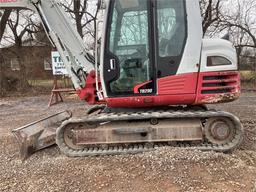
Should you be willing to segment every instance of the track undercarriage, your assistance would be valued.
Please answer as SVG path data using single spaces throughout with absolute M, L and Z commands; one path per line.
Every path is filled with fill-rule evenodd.
M 227 152 L 233 150 L 242 142 L 243 134 L 243 128 L 238 118 L 231 114 L 226 112 L 211 110 L 179 109 L 175 108 L 165 109 L 151 109 L 128 111 L 124 112 L 120 111 L 112 112 L 107 112 L 99 107 L 97 107 L 90 111 L 93 113 L 84 119 L 71 119 L 65 122 L 57 129 L 56 142 L 64 154 L 74 157 L 79 156 L 112 155 L 119 154 L 138 153 L 155 149 L 162 146 L 171 146 L 198 149 L 204 151 L 210 151 Z

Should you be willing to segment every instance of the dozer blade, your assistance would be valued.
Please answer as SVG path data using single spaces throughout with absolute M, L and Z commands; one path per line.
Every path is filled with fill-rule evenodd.
M 22 160 L 24 160 L 37 151 L 48 147 L 54 144 L 55 144 L 56 130 L 61 124 L 62 122 L 71 118 L 72 114 L 70 111 L 63 111 L 58 113 L 39 120 L 29 124 L 13 130 L 12 132 L 15 136 L 18 141 L 20 149 L 20 156 Z

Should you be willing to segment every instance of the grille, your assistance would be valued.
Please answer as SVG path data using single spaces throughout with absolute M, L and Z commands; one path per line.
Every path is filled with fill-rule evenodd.
M 238 87 L 240 83 L 239 80 L 239 73 L 235 72 L 220 72 L 213 75 L 204 75 L 202 79 L 202 85 L 201 94 L 218 94 L 231 93 L 235 91 Z

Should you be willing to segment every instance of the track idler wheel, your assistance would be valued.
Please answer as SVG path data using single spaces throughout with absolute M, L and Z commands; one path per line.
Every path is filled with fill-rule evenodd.
M 67 145 L 70 148 L 74 150 L 79 150 L 83 149 L 83 147 L 75 144 L 73 141 L 74 130 L 77 128 L 80 128 L 78 127 L 83 125 L 76 124 L 78 125 L 72 124 L 69 125 L 68 124 L 64 131 L 63 136 L 64 141 Z
M 205 136 L 207 140 L 213 144 L 217 144 L 219 145 L 231 143 L 234 138 L 236 134 L 235 133 L 235 126 L 232 121 L 227 118 L 221 117 L 214 117 L 209 119 L 208 119 L 205 126 Z

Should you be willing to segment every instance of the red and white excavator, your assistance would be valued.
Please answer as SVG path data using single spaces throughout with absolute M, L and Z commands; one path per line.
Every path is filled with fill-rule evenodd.
M 203 39 L 199 2 L 194 0 L 106 0 L 102 4 L 105 10 L 100 54 L 96 53 L 96 58 L 91 55 L 58 1 L 54 0 L 0 0 L 0 8 L 21 8 L 30 9 L 38 13 L 48 37 L 54 46 L 59 52 L 79 97 L 88 103 L 96 106 L 91 108 L 83 119 L 70 118 L 70 114 L 64 112 L 14 131 L 20 143 L 24 155 L 56 142 L 62 152 L 69 156 L 81 156 L 136 153 L 155 149 L 160 146 L 172 146 L 224 152 L 232 150 L 241 143 L 243 136 L 243 128 L 238 118 L 231 114 L 223 111 L 208 110 L 204 104 L 213 104 L 233 101 L 239 98 L 240 90 L 240 76 L 237 70 L 237 59 L 235 49 L 229 41 L 221 39 Z M 57 129 L 53 128 L 50 135 L 49 131 L 51 122 L 62 122 Z M 101 61 L 97 60 L 99 54 Z

